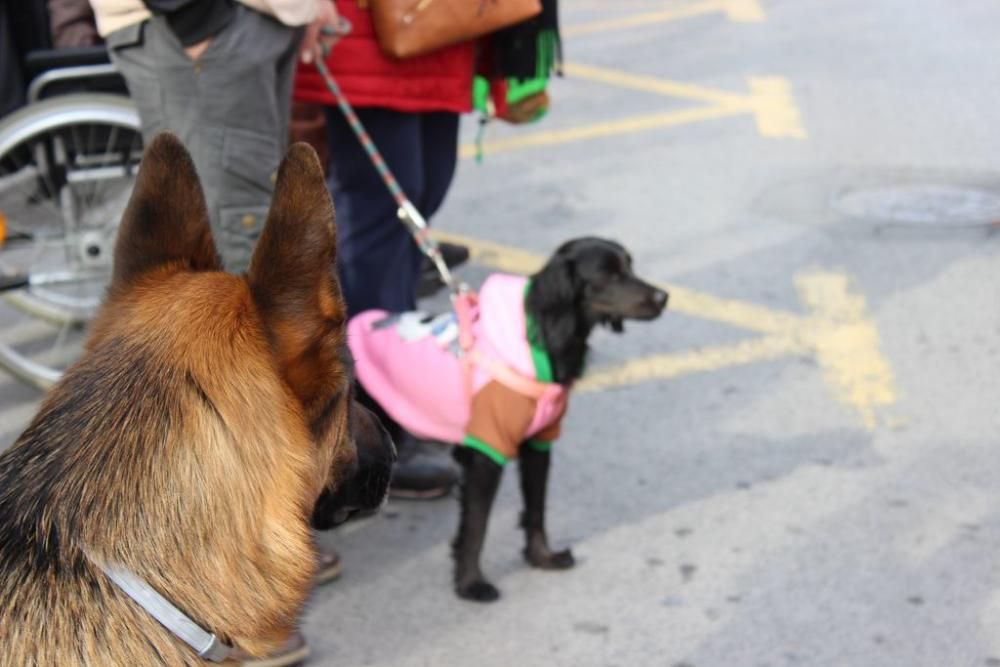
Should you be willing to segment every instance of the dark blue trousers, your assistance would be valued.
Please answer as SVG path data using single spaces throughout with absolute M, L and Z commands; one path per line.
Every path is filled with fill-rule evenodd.
M 396 214 L 397 206 L 338 107 L 327 107 L 327 127 L 330 158 L 328 182 L 336 213 L 339 276 L 350 316 L 375 307 L 396 312 L 414 310 L 422 256 L 418 247 Z M 447 112 L 408 113 L 378 108 L 359 108 L 356 112 L 407 196 L 427 220 L 442 204 L 454 174 L 457 158 L 458 114 Z

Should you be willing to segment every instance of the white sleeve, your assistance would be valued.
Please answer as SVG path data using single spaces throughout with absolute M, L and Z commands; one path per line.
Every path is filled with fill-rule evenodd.
M 320 0 L 240 0 L 241 3 L 259 12 L 272 16 L 282 23 L 288 26 L 302 26 L 310 23 L 317 15 Z

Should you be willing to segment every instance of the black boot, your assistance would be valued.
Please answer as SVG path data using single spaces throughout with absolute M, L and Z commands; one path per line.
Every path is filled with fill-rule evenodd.
M 426 256 L 422 259 L 420 279 L 417 288 L 417 298 L 425 298 L 433 295 L 444 286 L 437 268 L 431 260 Z M 466 246 L 443 242 L 438 244 L 446 266 L 450 269 L 460 266 L 468 260 L 470 255 L 469 250 Z
M 389 494 L 391 498 L 422 500 L 434 499 L 448 495 L 458 480 L 459 474 L 456 467 L 448 455 L 449 446 L 439 443 L 418 440 L 409 434 L 404 434 L 397 442 L 398 459 L 394 467 Z

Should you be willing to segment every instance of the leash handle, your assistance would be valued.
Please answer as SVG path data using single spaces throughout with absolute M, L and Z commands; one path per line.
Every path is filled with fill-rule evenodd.
M 327 67 L 324 60 L 338 40 L 350 32 L 351 24 L 341 16 L 339 25 L 333 27 L 327 26 L 320 31 L 324 34 L 335 38 L 327 45 L 317 46 L 315 64 L 325 84 L 361 145 L 398 207 L 397 214 L 400 220 L 406 227 L 423 253 L 432 261 L 442 280 L 449 288 L 453 302 L 468 291 L 467 287 L 456 280 L 449 270 L 437 243 L 429 234 L 429 227 L 426 220 L 412 202 L 407 197 L 373 141 Z

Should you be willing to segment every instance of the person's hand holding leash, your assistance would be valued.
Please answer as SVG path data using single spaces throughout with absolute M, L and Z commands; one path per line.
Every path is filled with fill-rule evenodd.
M 307 26 L 300 50 L 302 62 L 307 64 L 312 63 L 315 57 L 314 52 L 317 45 L 326 46 L 331 31 L 323 29 L 339 25 L 340 18 L 332 0 L 319 0 L 319 10 L 315 19 Z

